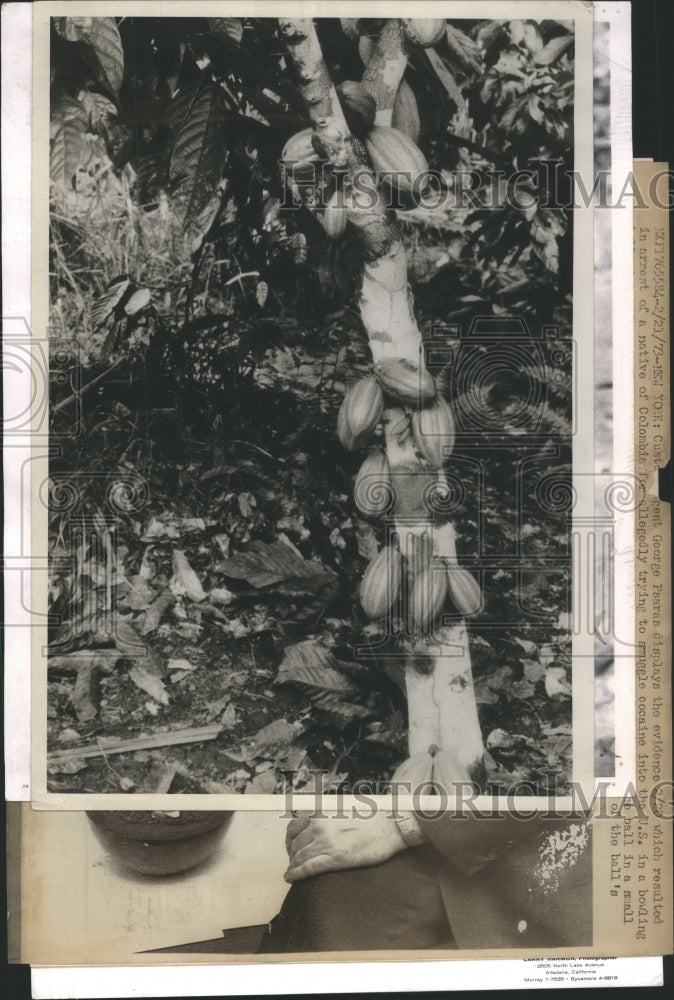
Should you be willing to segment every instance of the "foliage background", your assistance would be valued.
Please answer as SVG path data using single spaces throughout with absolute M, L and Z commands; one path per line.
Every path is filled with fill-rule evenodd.
M 356 657 L 355 649 L 384 638 L 381 627 L 365 621 L 358 603 L 359 578 L 382 537 L 382 525 L 362 518 L 352 503 L 352 481 L 360 460 L 342 452 L 335 435 L 336 414 L 347 382 L 368 367 L 368 350 L 354 298 L 360 277 L 357 253 L 349 235 L 330 245 L 315 214 L 281 209 L 285 191 L 279 163 L 284 142 L 309 123 L 272 19 L 54 18 L 52 26 L 51 228 L 52 434 L 61 447 L 50 467 L 51 634 L 48 721 L 50 750 L 73 752 L 49 765 L 52 788 L 72 791 L 269 792 L 281 788 L 280 769 L 326 769 L 325 787 L 333 791 L 361 780 L 384 782 L 406 754 L 406 711 L 401 663 L 390 642 L 373 655 Z M 554 769 L 563 788 L 571 766 L 570 643 L 568 596 L 571 406 L 571 217 L 533 198 L 529 208 L 414 210 L 400 215 L 417 315 L 424 336 L 461 344 L 457 363 L 445 372 L 456 415 L 466 429 L 448 468 L 461 560 L 481 576 L 486 605 L 468 624 L 476 689 L 491 775 L 544 790 Z M 406 77 L 417 99 L 422 125 L 419 145 L 451 193 L 456 171 L 475 170 L 484 195 L 496 176 L 557 159 L 561 173 L 573 166 L 573 25 L 554 21 L 448 21 L 447 39 L 434 50 L 414 51 Z M 333 19 L 318 22 L 324 53 L 335 82 L 362 75 L 358 47 Z M 90 743 L 151 737 L 156 745 L 85 760 L 75 752 Z M 501 357 L 519 357 L 517 364 L 488 365 L 489 347 L 473 335 L 486 320 L 499 322 Z M 219 727 L 217 738 L 165 748 L 163 737 L 207 725 Z M 465 380 L 473 372 L 484 374 L 477 411 Z M 542 170 L 529 182 L 532 195 L 544 196 L 547 174 Z M 378 21 L 361 21 L 360 36 L 376 36 Z

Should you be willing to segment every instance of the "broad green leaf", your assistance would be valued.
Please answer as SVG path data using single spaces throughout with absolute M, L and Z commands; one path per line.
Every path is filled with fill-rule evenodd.
M 89 117 L 89 126 L 93 131 L 97 131 L 102 123 L 108 118 L 117 115 L 117 109 L 114 103 L 108 98 L 103 95 L 93 91 L 83 91 L 80 95 L 81 102 Z
M 203 91 L 195 101 L 177 134 L 171 156 L 169 175 L 174 191 L 174 207 L 185 228 L 192 222 L 207 205 L 219 182 L 224 162 L 225 152 L 220 99 L 214 87 Z
M 214 36 L 226 38 L 237 44 L 241 42 L 243 35 L 243 21 L 239 18 L 208 18 L 209 28 Z
M 65 17 L 53 19 L 56 31 L 68 41 L 85 43 L 93 52 L 97 59 L 98 67 L 97 78 L 117 96 L 122 85 L 124 66 L 124 55 L 120 36 L 114 17 Z
M 483 67 L 483 57 L 479 45 L 462 31 L 448 24 L 446 28 L 447 43 L 450 51 L 462 69 L 468 73 L 479 74 Z
M 431 48 L 427 48 L 425 53 L 431 64 L 438 78 L 445 88 L 449 97 L 451 98 L 459 109 L 465 109 L 465 100 L 454 78 L 441 57 Z
M 552 39 L 535 57 L 535 63 L 540 66 L 552 65 L 574 41 L 574 35 L 564 35 Z
M 65 190 L 69 186 L 76 171 L 80 164 L 84 150 L 88 119 L 84 107 L 72 98 L 65 98 L 57 102 L 53 110 L 50 126 L 52 141 L 50 156 L 50 176 L 51 182 Z

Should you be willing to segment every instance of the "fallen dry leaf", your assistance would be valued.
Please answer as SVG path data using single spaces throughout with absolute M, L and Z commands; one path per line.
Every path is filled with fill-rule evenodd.
M 168 705 L 169 701 L 169 696 L 161 680 L 141 665 L 136 662 L 129 671 L 129 677 L 134 683 L 161 704 Z
M 198 602 L 206 599 L 206 593 L 203 588 L 196 573 L 192 568 L 185 554 L 180 549 L 173 549 L 173 567 L 174 573 L 169 585 L 173 593 L 177 596 L 185 595 L 193 601 Z

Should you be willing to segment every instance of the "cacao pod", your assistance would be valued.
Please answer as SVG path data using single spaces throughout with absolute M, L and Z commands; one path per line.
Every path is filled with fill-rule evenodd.
M 383 175 L 382 181 L 397 193 L 403 207 L 413 207 L 414 203 L 413 195 L 415 182 L 419 191 L 417 179 L 428 173 L 428 164 L 423 154 L 412 140 L 398 129 L 375 125 L 366 136 L 365 143 L 368 154 L 375 171 Z
M 439 572 L 432 568 L 427 568 L 416 576 L 412 590 L 410 605 L 410 623 L 413 630 L 423 632 L 429 630 L 442 610 L 446 602 L 448 586 L 446 573 Z
M 345 81 L 336 88 L 347 124 L 354 135 L 360 138 L 364 137 L 374 124 L 376 109 L 376 102 L 373 96 L 361 83 L 352 81 Z
M 433 766 L 433 757 L 429 750 L 413 755 L 401 763 L 393 774 L 391 781 L 408 783 L 410 787 L 410 793 L 414 794 L 422 786 L 432 780 Z M 430 793 L 430 788 L 426 791 Z
M 340 191 L 336 191 L 332 196 L 328 202 L 321 220 L 324 228 L 329 238 L 336 240 L 340 238 L 346 229 L 348 214 L 343 195 Z
M 363 65 L 367 65 L 374 49 L 375 45 L 375 40 L 371 37 L 367 35 L 364 35 L 360 37 L 358 45 L 359 54 Z
M 347 449 L 352 450 L 363 445 L 370 437 L 383 414 L 383 396 L 380 386 L 374 377 L 369 376 L 358 381 L 346 394 L 340 409 L 337 428 L 340 440 Z
M 452 602 L 459 613 L 466 616 L 474 614 L 481 608 L 482 598 L 480 586 L 470 572 L 453 563 L 447 566 L 447 576 L 448 592 Z
M 432 780 L 447 792 L 452 793 L 457 791 L 455 783 L 470 782 L 471 778 L 467 769 L 452 752 L 444 750 L 438 750 L 432 759 Z
M 421 127 L 419 112 L 415 95 L 409 84 L 403 78 L 398 89 L 392 113 L 392 126 L 406 135 L 416 144 L 419 138 Z
M 389 463 L 384 451 L 376 449 L 363 462 L 357 476 L 354 491 L 354 498 L 356 505 L 361 512 L 367 516 L 376 516 L 383 513 L 392 504 L 393 496 Z
M 437 394 L 434 378 L 425 368 L 421 369 L 416 363 L 404 358 L 388 358 L 378 363 L 374 369 L 375 376 L 384 393 L 395 401 L 403 403 L 416 403 L 422 406 L 433 401 Z
M 397 599 L 400 588 L 402 571 L 402 562 L 400 554 L 393 546 L 384 546 L 370 563 L 365 572 L 361 583 L 360 594 L 361 604 L 366 615 L 372 619 L 384 617 Z
M 430 47 L 437 44 L 444 37 L 446 22 L 444 19 L 403 19 L 405 31 L 409 39 L 413 42 L 426 47 Z
M 412 426 L 416 447 L 423 458 L 431 464 L 440 468 L 453 449 L 455 441 L 455 423 L 449 404 L 441 397 L 437 397 L 434 403 L 425 409 L 412 412 Z
M 358 23 L 357 19 L 344 18 L 340 18 L 341 26 L 343 32 L 350 40 L 354 41 L 359 38 L 358 27 Z
M 282 160 L 290 177 L 295 181 L 302 180 L 308 181 L 319 178 L 320 173 L 319 166 L 321 160 L 312 143 L 313 129 L 307 128 L 295 134 L 287 141 L 282 153 Z

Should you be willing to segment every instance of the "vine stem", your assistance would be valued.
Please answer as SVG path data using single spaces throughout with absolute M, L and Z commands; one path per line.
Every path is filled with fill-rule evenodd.
M 464 625 L 436 628 L 432 636 L 410 641 L 406 665 L 410 755 L 425 751 L 432 743 L 452 752 L 469 771 L 478 775 L 484 750 L 477 713 L 466 630 Z M 392 356 L 424 365 L 421 333 L 415 319 L 407 277 L 407 259 L 397 220 L 378 194 L 374 200 L 347 199 L 348 222 L 358 234 L 364 265 L 359 305 L 374 364 Z M 331 165 L 344 173 L 346 191 L 356 170 L 371 170 L 358 143 L 351 137 L 337 94 L 326 67 L 312 19 L 279 19 L 279 25 L 313 125 L 314 142 Z M 412 556 L 417 538 L 430 538 L 438 571 L 443 559 L 456 560 L 454 525 L 441 523 L 428 504 L 429 486 L 446 481 L 442 472 L 420 460 L 411 435 L 401 442 L 390 430 L 405 416 L 400 408 L 389 407 L 384 414 L 385 445 L 396 496 L 394 528 L 403 555 Z M 362 79 L 376 100 L 376 124 L 390 126 L 395 97 L 407 64 L 407 43 L 400 19 L 391 19 L 383 25 Z M 432 671 L 417 671 L 415 664 L 431 656 Z

